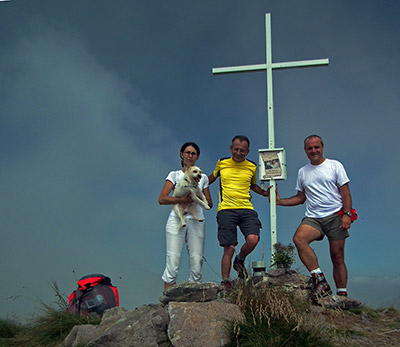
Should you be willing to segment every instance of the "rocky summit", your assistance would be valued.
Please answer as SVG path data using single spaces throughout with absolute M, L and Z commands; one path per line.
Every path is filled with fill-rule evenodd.
M 120 307 L 116 307 L 106 311 L 99 325 L 85 325 L 75 326 L 64 341 L 64 346 L 69 347 L 85 346 L 90 347 L 111 346 L 115 347 L 138 346 L 166 346 L 181 347 L 194 346 L 205 347 L 222 346 L 230 342 L 230 328 L 234 322 L 241 322 L 245 320 L 244 314 L 238 306 L 230 302 L 229 295 L 224 287 L 218 284 L 209 282 L 196 284 L 185 282 L 164 290 L 159 304 L 144 305 L 134 310 L 126 310 Z M 345 310 L 361 307 L 361 302 L 353 299 L 334 295 L 319 300 L 313 303 L 311 313 L 316 318 L 333 331 L 346 330 L 357 331 L 357 334 L 336 334 L 334 339 L 335 345 L 372 346 L 374 341 L 374 337 L 378 337 L 381 346 L 397 344 L 392 344 L 400 334 L 395 328 L 378 336 L 373 335 L 377 328 L 376 324 L 363 315 L 345 314 Z M 257 288 L 262 288 L 266 286 L 281 286 L 284 290 L 291 291 L 298 300 L 309 300 L 309 291 L 307 287 L 308 278 L 296 272 L 280 269 L 276 269 L 263 276 L 250 279 L 248 283 Z M 346 321 L 351 325 L 346 327 Z

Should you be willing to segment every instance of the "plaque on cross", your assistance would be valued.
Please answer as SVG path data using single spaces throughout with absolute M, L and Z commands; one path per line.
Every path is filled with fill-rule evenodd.
M 284 150 L 282 149 L 275 149 L 274 118 L 273 96 L 272 69 L 281 69 L 307 67 L 329 65 L 329 59 L 322 59 L 272 63 L 272 50 L 271 27 L 271 15 L 266 12 L 265 17 L 266 47 L 266 62 L 262 64 L 247 65 L 226 67 L 213 68 L 211 73 L 216 74 L 247 72 L 265 70 L 267 74 L 267 103 L 268 125 L 268 150 Z M 277 226 L 276 203 L 276 195 L 275 191 L 276 187 L 276 177 L 270 177 L 269 181 L 271 186 L 270 193 L 270 214 L 271 236 L 271 264 L 272 262 L 272 256 L 274 252 L 274 246 L 277 242 Z M 282 178 L 285 179 L 286 175 Z

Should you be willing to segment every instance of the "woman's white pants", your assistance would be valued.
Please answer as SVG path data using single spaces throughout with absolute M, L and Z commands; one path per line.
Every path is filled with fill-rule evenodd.
M 162 277 L 163 281 L 168 284 L 175 284 L 177 279 L 181 255 L 184 243 L 186 243 L 189 257 L 189 282 L 201 282 L 202 278 L 202 269 L 205 234 L 205 221 L 200 222 L 196 220 L 187 218 L 186 220 L 187 226 L 179 229 L 180 219 L 176 216 L 170 215 L 166 224 L 166 267 Z

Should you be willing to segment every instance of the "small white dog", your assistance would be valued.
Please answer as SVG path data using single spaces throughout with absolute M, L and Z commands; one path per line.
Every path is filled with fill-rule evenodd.
M 196 213 L 196 203 L 202 205 L 205 209 L 209 210 L 210 208 L 206 199 L 203 193 L 200 189 L 198 185 L 202 175 L 202 172 L 200 168 L 196 166 L 192 166 L 185 171 L 184 176 L 176 185 L 174 190 L 173 197 L 182 197 L 189 192 L 191 193 L 192 203 L 180 204 L 175 204 L 174 207 L 175 214 L 181 219 L 180 228 L 186 226 L 186 221 L 185 217 L 189 212 L 193 217 L 193 218 L 199 221 L 199 219 Z

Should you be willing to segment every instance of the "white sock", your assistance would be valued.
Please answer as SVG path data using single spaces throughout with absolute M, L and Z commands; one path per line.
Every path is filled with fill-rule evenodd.
M 347 294 L 347 288 L 337 288 L 337 292 L 346 292 Z
M 312 274 L 317 274 L 322 273 L 321 269 L 319 267 L 313 270 L 309 272 Z

